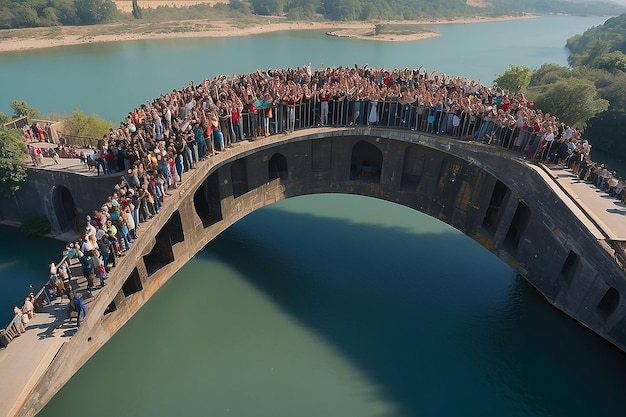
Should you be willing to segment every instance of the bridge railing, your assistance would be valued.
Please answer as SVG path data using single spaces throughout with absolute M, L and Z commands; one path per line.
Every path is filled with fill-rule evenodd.
M 556 152 L 556 147 L 552 143 L 543 148 L 540 138 L 531 126 L 527 129 L 503 124 L 492 120 L 484 114 L 473 114 L 462 110 L 455 111 L 432 107 L 424 104 L 400 102 L 396 99 L 376 100 L 364 100 L 345 97 L 328 100 L 328 115 L 323 120 L 322 103 L 317 96 L 305 99 L 290 107 L 285 101 L 271 106 L 271 117 L 268 117 L 268 107 L 257 108 L 254 114 L 246 109 L 242 112 L 240 126 L 244 138 L 254 138 L 265 134 L 264 127 L 267 123 L 271 134 L 285 133 L 291 130 L 298 130 L 322 126 L 344 127 L 358 125 L 373 125 L 396 129 L 410 130 L 456 137 L 462 140 L 475 140 L 506 148 L 512 151 L 545 159 Z M 235 130 L 231 119 L 221 124 L 226 143 L 236 141 Z M 290 123 L 290 113 L 293 117 Z
M 95 149 L 99 146 L 101 139 L 96 138 L 92 137 L 75 135 L 67 134 L 60 135 L 65 139 L 66 146 L 74 146 L 82 148 L 90 148 Z

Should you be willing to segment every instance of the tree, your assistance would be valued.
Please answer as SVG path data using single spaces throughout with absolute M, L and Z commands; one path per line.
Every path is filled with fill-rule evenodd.
M 76 10 L 76 14 L 81 24 L 89 25 L 109 22 L 114 18 L 117 13 L 117 6 L 110 0 L 74 0 Z
M 598 86 L 601 96 L 610 102 L 610 106 L 609 111 L 616 114 L 619 113 L 620 117 L 624 117 L 624 113 L 626 113 L 626 73 L 621 72 L 613 76 L 608 76 L 605 81 L 601 79 L 595 84 Z
M 589 119 L 608 109 L 609 103 L 607 100 L 600 98 L 597 90 L 592 81 L 572 77 L 568 79 L 559 81 L 549 86 L 546 91 L 538 95 L 534 101 L 536 106 L 546 112 L 558 116 L 561 121 L 568 125 L 577 127 L 581 129 L 585 128 Z
M 135 18 L 136 19 L 141 19 L 142 17 L 142 11 L 140 7 L 138 5 L 137 0 L 132 0 L 132 14 Z
M 11 103 L 11 107 L 13 111 L 13 116 L 16 117 L 26 116 L 30 119 L 35 119 L 42 118 L 42 114 L 38 110 L 30 106 L 24 101 L 15 100 Z
M 520 92 L 525 92 L 525 91 L 530 83 L 531 78 L 533 74 L 533 70 L 526 66 L 517 66 L 509 65 L 509 69 L 493 81 L 500 87 L 514 94 Z
M 253 13 L 266 16 L 281 14 L 283 12 L 284 4 L 283 0 L 250 0 L 252 7 Z
M 26 177 L 27 173 L 24 159 L 28 154 L 26 146 L 19 130 L 11 129 L 0 126 L 0 193 L 11 196 L 15 194 Z
M 571 54 L 568 58 L 568 63 L 573 67 L 585 65 L 592 65 L 595 60 L 601 56 L 606 54 L 610 52 L 611 43 L 607 41 L 598 39 L 594 42 L 590 48 L 586 50 L 581 53 Z
M 99 138 L 108 133 L 111 124 L 103 119 L 96 115 L 86 115 L 80 110 L 75 110 L 72 115 L 64 121 L 64 126 L 63 130 L 65 134 L 69 135 Z
M 596 58 L 592 64 L 596 68 L 604 70 L 616 75 L 617 71 L 626 72 L 626 55 L 620 51 L 613 51 L 613 52 L 606 54 Z
M 530 86 L 536 86 L 554 83 L 559 80 L 570 76 L 570 71 L 568 68 L 555 64 L 543 64 L 540 68 L 534 71 L 530 81 Z
M 325 15 L 328 19 L 341 21 L 356 20 L 360 17 L 361 6 L 360 2 L 356 0 L 335 0 L 324 2 L 322 6 Z
M 76 13 L 76 9 L 74 6 L 73 0 L 51 0 L 51 2 L 56 11 L 56 14 L 63 25 L 75 25 L 79 23 L 79 20 Z

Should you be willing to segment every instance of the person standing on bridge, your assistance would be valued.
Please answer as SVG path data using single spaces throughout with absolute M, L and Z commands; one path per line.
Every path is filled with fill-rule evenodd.
M 25 327 L 23 319 L 24 316 L 21 310 L 16 306 L 14 306 L 13 310 L 15 315 L 14 322 L 16 328 L 19 333 L 24 333 L 25 331 Z
M 78 312 L 77 313 L 77 328 L 80 328 L 81 317 L 85 318 L 87 313 L 87 309 L 78 294 L 74 294 L 73 298 L 72 298 L 74 306 L 74 311 Z

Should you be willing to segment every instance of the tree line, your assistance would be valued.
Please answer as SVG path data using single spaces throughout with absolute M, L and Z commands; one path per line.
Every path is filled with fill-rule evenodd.
M 110 0 L 0 0 L 0 29 L 35 27 L 43 27 L 63 25 L 89 25 L 110 22 L 118 16 L 119 12 L 114 2 Z
M 566 44 L 571 53 L 568 58 L 569 68 L 553 64 L 545 64 L 536 70 L 523 66 L 511 67 L 495 80 L 499 86 L 513 92 L 523 92 L 542 110 L 556 115 L 566 123 L 584 130 L 584 135 L 596 148 L 621 157 L 626 157 L 626 14 L 609 19 L 602 25 L 589 29 L 582 34 L 568 39 Z
M 218 3 L 214 5 L 202 4 L 186 7 L 160 6 L 155 9 L 142 8 L 142 0 L 132 0 L 133 8 L 131 13 L 121 13 L 112 0 L 0 0 L 0 29 L 70 25 L 91 25 L 133 19 L 160 21 L 184 19 L 221 18 L 243 17 L 252 15 L 269 16 L 283 16 L 292 20 L 324 19 L 338 21 L 400 20 L 443 19 L 481 15 L 486 16 L 517 15 L 524 13 L 555 13 L 607 15 L 617 15 L 626 11 L 624 7 L 608 1 L 592 2 L 576 2 L 564 0 L 493 0 L 485 3 L 484 7 L 467 6 L 467 0 L 335 0 L 331 1 L 317 0 L 231 0 L 226 4 Z

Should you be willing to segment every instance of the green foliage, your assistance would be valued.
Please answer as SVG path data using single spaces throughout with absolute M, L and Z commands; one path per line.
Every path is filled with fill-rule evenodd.
M 530 82 L 530 86 L 543 85 L 553 83 L 557 81 L 562 78 L 570 77 L 570 71 L 568 68 L 554 64 L 543 64 L 541 67 L 533 72 Z
M 81 23 L 87 25 L 111 22 L 118 13 L 116 5 L 110 0 L 74 0 L 76 11 L 76 13 Z
M 609 102 L 599 97 L 598 91 L 593 83 L 585 79 L 572 77 L 560 80 L 544 88 L 544 91 L 536 95 L 534 100 L 537 107 L 548 113 L 555 115 L 567 125 L 578 127 L 580 129 L 584 129 L 587 125 L 588 120 L 603 112 L 609 108 Z
M 598 40 L 594 41 L 590 47 L 580 53 L 572 53 L 568 58 L 568 63 L 573 67 L 588 65 L 592 65 L 594 61 L 603 55 L 607 54 L 610 50 L 611 46 L 609 42 L 604 40 Z
M 11 117 L 1 112 L 0 113 L 0 124 L 4 124 L 9 122 L 13 119 Z
M 623 52 L 619 51 L 614 51 L 603 55 L 596 58 L 592 64 L 596 68 L 607 71 L 614 75 L 620 72 L 626 72 L 626 56 Z
M 44 216 L 25 216 L 20 227 L 21 231 L 26 234 L 32 236 L 43 236 L 49 233 L 51 229 L 50 221 Z
M 510 65 L 508 69 L 493 81 L 500 87 L 512 93 L 524 92 L 529 85 L 533 74 L 533 70 L 526 66 L 516 66 Z
M 11 129 L 0 126 L 0 193 L 7 195 L 12 195 L 19 189 L 20 185 L 26 178 L 26 166 L 24 159 L 28 153 L 20 131 L 19 130 Z
M 283 13 L 284 6 L 284 2 L 281 0 L 250 0 L 250 5 L 251 3 L 253 13 L 265 16 L 276 15 Z
M 137 0 L 132 0 L 132 14 L 135 19 L 141 19 L 142 17 L 142 10 L 138 5 Z
M 566 46 L 571 52 L 577 63 L 579 56 L 589 53 L 599 41 L 601 45 L 608 45 L 608 50 L 605 52 L 620 51 L 626 53 L 626 13 L 619 16 L 615 17 L 609 19 L 602 25 L 588 29 L 581 35 L 577 35 L 567 40 Z
M 626 14 L 608 19 L 603 25 L 590 28 L 582 34 L 568 39 L 567 46 L 572 53 L 567 61 L 575 68 L 568 75 L 574 79 L 583 79 L 588 83 L 593 83 L 597 89 L 599 96 L 606 100 L 610 103 L 609 107 L 588 120 L 585 135 L 598 149 L 621 156 L 626 156 L 626 20 Z
M 13 116 L 16 117 L 26 116 L 30 119 L 35 119 L 42 118 L 42 114 L 38 110 L 34 108 L 29 106 L 26 102 L 16 100 L 11 103 L 11 107 L 13 111 Z
M 80 3 L 87 3 L 87 0 L 0 0 L 0 29 L 31 27 L 44 27 L 60 25 L 71 25 L 84 24 L 101 23 L 104 21 L 82 21 L 77 11 L 80 10 Z M 110 0 L 88 0 L 93 3 L 93 9 L 100 10 L 100 13 L 110 14 L 111 12 L 118 13 L 115 4 Z M 93 19 L 90 15 L 89 19 Z
M 361 5 L 359 1 L 355 0 L 333 0 L 335 1 L 324 2 L 323 7 L 323 12 L 326 18 L 339 21 L 358 20 L 361 10 Z
M 108 133 L 111 124 L 97 115 L 86 115 L 80 110 L 75 110 L 72 115 L 64 121 L 64 133 L 68 135 L 92 137 L 95 138 L 99 138 Z

